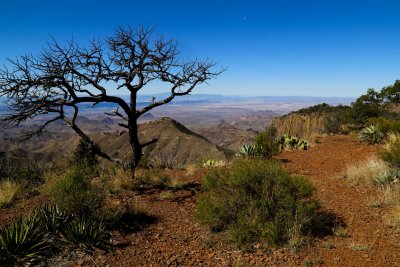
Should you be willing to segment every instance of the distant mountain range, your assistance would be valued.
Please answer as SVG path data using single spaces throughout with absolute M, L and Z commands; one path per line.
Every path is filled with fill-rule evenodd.
M 326 97 L 292 96 L 233 96 L 213 94 L 194 94 L 190 95 L 187 95 L 175 98 L 171 104 L 179 104 L 208 103 L 236 102 L 262 102 L 270 104 L 279 104 L 293 102 L 302 102 L 304 103 L 313 102 L 323 103 L 323 102 L 334 105 L 341 104 L 349 104 L 356 99 L 355 98 L 345 97 Z M 155 97 L 157 101 L 169 96 L 169 94 L 163 93 L 164 94 L 144 95 L 138 95 L 138 101 L 145 103 L 150 103 L 151 97 Z M 128 96 L 122 96 L 127 100 Z
M 316 97 L 294 96 L 232 96 L 213 94 L 195 94 L 176 97 L 173 101 L 163 107 L 176 107 L 180 106 L 189 107 L 200 107 L 204 106 L 211 107 L 230 107 L 251 109 L 255 109 L 259 110 L 266 109 L 282 112 L 290 111 L 290 106 L 295 110 L 299 107 L 305 107 L 321 103 L 327 103 L 333 105 L 337 105 L 341 104 L 346 105 L 350 104 L 356 98 L 340 97 Z M 80 104 L 82 114 L 83 113 L 101 112 L 105 110 L 112 110 L 116 108 L 116 104 L 110 103 L 100 103 L 94 106 L 89 103 Z M 147 95 L 139 95 L 137 99 L 137 106 L 140 108 L 151 104 L 153 97 L 158 101 L 170 96 L 166 93 L 161 94 Z M 4 103 L 4 98 L 0 98 L 0 114 L 4 114 L 8 108 Z M 121 96 L 125 100 L 129 103 L 129 96 Z

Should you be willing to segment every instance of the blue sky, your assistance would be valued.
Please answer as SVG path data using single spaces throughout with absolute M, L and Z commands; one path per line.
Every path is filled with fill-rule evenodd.
M 157 26 L 157 32 L 178 40 L 184 57 L 191 58 L 209 58 L 228 68 L 218 79 L 211 81 L 209 86 L 203 86 L 196 92 L 237 95 L 290 95 L 313 96 L 357 96 L 363 93 L 369 88 L 379 88 L 392 84 L 400 75 L 400 1 L 371 0 L 353 1 L 326 0 L 302 1 L 277 0 L 217 1 L 173 1 L 83 1 L 6 0 L 1 2 L 0 29 L 0 64 L 6 64 L 5 58 L 12 58 L 27 52 L 38 53 L 52 34 L 60 42 L 69 40 L 72 36 L 80 42 L 95 37 L 108 37 L 116 26 L 133 25 Z M 145 93 L 158 92 L 157 85 L 152 85 Z

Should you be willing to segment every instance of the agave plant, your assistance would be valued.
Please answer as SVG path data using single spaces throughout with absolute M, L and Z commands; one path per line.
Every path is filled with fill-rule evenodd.
M 106 229 L 105 224 L 100 221 L 97 221 L 93 219 L 82 217 L 69 221 L 64 227 L 63 232 L 66 239 L 71 242 L 78 245 L 83 248 L 89 250 L 93 250 L 93 247 L 105 247 L 107 243 L 109 238 L 109 234 Z
M 55 235 L 62 227 L 67 221 L 69 217 L 66 213 L 62 211 L 55 205 L 44 205 L 36 210 L 36 214 L 48 233 Z
M 384 136 L 384 135 L 381 131 L 378 126 L 370 125 L 370 126 L 363 128 L 360 132 L 358 136 L 358 140 L 362 142 L 366 142 L 370 144 L 375 144 L 379 143 L 383 140 Z
M 376 184 L 382 187 L 384 187 L 390 183 L 394 181 L 395 181 L 396 177 L 395 176 L 392 172 L 388 171 L 386 171 L 384 172 L 379 174 L 374 177 L 374 180 Z
M 256 149 L 254 145 L 252 144 L 244 144 L 239 150 L 237 155 L 239 156 L 246 157 L 255 157 L 256 155 Z
M 11 224 L 0 229 L 0 262 L 10 265 L 13 264 L 17 264 L 45 254 L 50 246 L 50 240 L 39 218 L 35 215 L 31 215 L 25 219 L 21 217 L 16 220 Z

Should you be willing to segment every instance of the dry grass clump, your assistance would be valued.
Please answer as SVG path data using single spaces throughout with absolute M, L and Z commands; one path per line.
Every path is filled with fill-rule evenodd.
M 390 186 L 384 188 L 383 193 L 384 202 L 389 205 L 396 205 L 400 207 L 400 185 L 397 181 L 396 183 L 394 183 Z
M 376 183 L 376 178 L 390 175 L 391 169 L 389 165 L 385 161 L 376 158 L 372 158 L 367 161 L 356 164 L 348 166 L 346 170 L 346 176 L 350 184 L 357 185 L 363 183 Z
M 188 165 L 187 165 L 185 169 L 186 171 L 186 175 L 189 176 L 194 175 L 199 168 L 196 164 L 190 164 Z
M 0 182 L 0 208 L 1 208 L 13 202 L 18 195 L 21 191 L 21 187 L 17 182 L 10 180 L 4 180 Z
M 382 158 L 386 161 L 390 163 L 393 167 L 398 168 L 400 167 L 400 134 L 396 133 L 390 133 L 387 138 L 387 140 L 384 145 L 384 151 L 382 154 Z
M 61 178 L 62 180 L 62 176 L 60 173 L 60 175 L 55 172 L 46 172 L 43 177 L 44 182 L 40 187 L 40 191 L 43 193 L 48 194 L 57 183 Z
M 400 206 L 398 206 L 393 210 L 392 214 L 392 218 L 393 224 L 397 229 L 400 233 Z
M 137 187 L 137 183 L 135 183 L 135 181 L 132 177 L 129 171 L 126 171 L 122 169 L 116 169 L 113 177 L 111 182 L 112 188 L 114 191 L 118 192 L 124 190 L 133 190 Z

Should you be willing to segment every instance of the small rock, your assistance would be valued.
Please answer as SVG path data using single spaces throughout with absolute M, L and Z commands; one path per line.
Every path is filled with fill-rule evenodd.
M 84 261 L 85 260 L 82 259 L 78 260 L 77 265 L 78 267 L 79 265 L 79 267 L 84 265 Z

